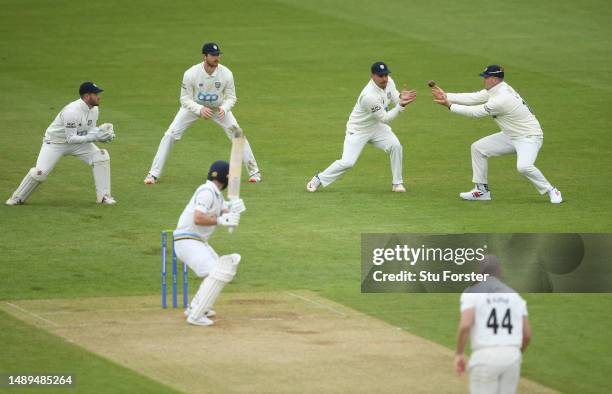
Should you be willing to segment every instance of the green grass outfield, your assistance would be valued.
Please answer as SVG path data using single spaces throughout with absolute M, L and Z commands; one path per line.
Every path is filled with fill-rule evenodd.
M 158 291 L 159 230 L 172 227 L 211 161 L 228 156 L 229 143 L 219 127 L 201 121 L 175 146 L 160 184 L 146 189 L 142 183 L 162 135 L 178 108 L 179 84 L 184 70 L 199 61 L 203 41 L 218 41 L 224 53 L 221 61 L 234 71 L 239 99 L 234 113 L 248 135 L 263 172 L 264 182 L 256 186 L 245 184 L 243 194 L 248 210 L 234 236 L 220 230 L 211 243 L 222 254 L 238 250 L 244 258 L 239 275 L 228 291 L 308 289 L 450 347 L 453 343 L 458 315 L 458 295 L 360 295 L 359 240 L 362 232 L 610 232 L 611 177 L 612 31 L 612 6 L 606 1 L 520 1 L 492 4 L 488 1 L 411 3 L 399 1 L 227 1 L 210 8 L 199 2 L 139 2 L 0 1 L 0 117 L 3 126 L 0 136 L 1 199 L 7 199 L 36 159 L 45 129 L 63 105 L 75 99 L 79 82 L 92 79 L 104 88 L 100 120 L 114 122 L 118 137 L 110 146 L 115 207 L 96 206 L 90 168 L 73 158 L 63 159 L 25 207 L 0 207 L 0 300 L 150 294 Z M 425 81 L 435 78 L 446 91 L 474 91 L 483 86 L 476 74 L 489 63 L 504 64 L 508 80 L 528 101 L 545 129 L 545 143 L 536 165 L 563 192 L 566 203 L 554 207 L 515 171 L 514 157 L 494 158 L 489 165 L 494 201 L 484 204 L 461 203 L 456 194 L 471 187 L 469 148 L 472 141 L 497 130 L 493 120 L 464 119 L 432 103 Z M 528 300 L 535 337 L 523 363 L 523 375 L 566 393 L 610 392 L 612 360 L 605 350 L 612 347 L 608 315 L 612 305 L 611 295 L 528 295 Z M 389 162 L 384 153 L 368 146 L 353 170 L 332 186 L 315 195 L 304 192 L 305 182 L 341 155 L 345 123 L 359 92 L 368 79 L 370 63 L 383 59 L 390 65 L 396 83 L 418 88 L 419 97 L 392 126 L 404 146 L 404 165 L 408 194 L 391 194 Z M 115 393 L 127 387 L 107 384 L 109 375 L 140 392 L 163 391 L 167 388 L 56 338 L 33 329 L 3 314 L 0 320 L 0 371 L 72 371 L 78 374 L 80 392 L 94 386 Z

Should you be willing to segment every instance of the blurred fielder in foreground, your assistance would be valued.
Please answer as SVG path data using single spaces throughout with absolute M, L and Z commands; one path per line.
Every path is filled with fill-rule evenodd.
M 204 279 L 185 314 L 187 315 L 187 322 L 194 325 L 208 326 L 214 323 L 209 318 L 216 314 L 212 309 L 214 303 L 224 286 L 232 280 L 237 271 L 241 256 L 235 253 L 219 257 L 212 247 L 208 244 L 208 240 L 218 225 L 235 227 L 239 225 L 240 214 L 246 210 L 243 199 L 235 199 L 229 204 L 224 200 L 222 192 L 228 185 L 229 164 L 224 161 L 216 161 L 211 165 L 206 182 L 198 187 L 180 217 L 176 229 L 173 233 L 177 257 L 191 268 L 197 276 Z
M 396 88 L 394 81 L 389 75 L 390 71 L 384 62 L 376 62 L 371 67 L 371 79 L 360 94 L 348 120 L 342 158 L 334 162 L 325 170 L 312 178 L 306 187 L 309 192 L 315 192 L 321 184 L 326 187 L 355 165 L 365 145 L 370 143 L 390 155 L 392 175 L 392 192 L 405 192 L 402 175 L 403 148 L 396 136 L 388 125 L 394 119 L 404 110 L 406 105 L 416 100 L 416 91 L 403 90 L 400 94 Z M 394 105 L 393 109 L 387 110 L 390 105 Z
M 66 105 L 56 117 L 46 131 L 41 149 L 35 167 L 31 168 L 11 197 L 6 201 L 6 205 L 22 205 L 40 184 L 45 181 L 59 160 L 64 156 L 75 156 L 92 167 L 96 193 L 97 203 L 111 205 L 117 203 L 111 195 L 110 174 L 110 158 L 107 150 L 98 148 L 93 141 L 108 142 L 114 139 L 115 135 L 112 124 L 106 123 L 98 127 L 96 126 L 99 114 L 100 93 L 104 91 L 92 82 L 84 82 L 79 89 L 80 98 Z
M 548 194 L 551 203 L 559 203 L 563 202 L 561 192 L 552 186 L 549 182 L 534 164 L 543 142 L 543 132 L 539 123 L 522 97 L 509 85 L 504 80 L 504 69 L 497 65 L 489 65 L 480 75 L 484 80 L 485 89 L 474 93 L 446 93 L 440 88 L 432 84 L 432 93 L 434 97 L 434 101 L 449 108 L 451 112 L 470 117 L 492 116 L 502 131 L 483 138 L 472 144 L 471 149 L 474 189 L 468 192 L 460 193 L 460 197 L 465 200 L 491 200 L 487 177 L 488 171 L 488 157 L 517 153 L 517 171 L 530 180 L 536 188 L 540 194 Z
M 217 44 L 213 43 L 207 43 L 202 47 L 203 62 L 195 65 L 188 69 L 184 74 L 181 87 L 180 102 L 181 106 L 173 121 L 164 135 L 161 141 L 149 172 L 144 180 L 144 184 L 155 184 L 161 175 L 166 161 L 175 142 L 179 140 L 188 128 L 199 119 L 210 119 L 223 128 L 228 138 L 232 139 L 232 129 L 239 127 L 236 119 L 231 111 L 237 100 L 232 72 L 226 67 L 219 63 L 221 52 Z M 247 140 L 245 140 L 244 147 L 243 160 L 248 172 L 250 182 L 255 183 L 261 181 L 261 175 L 253 153 Z
M 470 377 L 470 390 L 471 394 L 515 393 L 520 376 L 520 367 L 522 355 L 528 345 L 531 335 L 525 300 L 512 289 L 500 281 L 500 268 L 495 256 L 488 255 L 479 264 L 479 272 L 490 275 L 488 280 L 467 288 L 461 296 L 460 304 L 461 318 L 459 325 L 455 361 L 455 371 L 461 375 L 467 366 L 464 352 L 469 335 L 472 351 L 468 366 Z

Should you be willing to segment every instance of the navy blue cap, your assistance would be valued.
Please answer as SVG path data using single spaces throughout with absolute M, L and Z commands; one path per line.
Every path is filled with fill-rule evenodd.
M 372 74 L 383 75 L 387 75 L 391 72 L 388 67 L 385 63 L 381 61 L 382 62 L 377 62 L 372 65 L 371 68 L 371 72 Z
M 206 43 L 203 45 L 202 52 L 203 54 L 207 54 L 215 56 L 219 55 L 223 52 L 221 52 L 219 46 L 215 43 L 210 42 L 212 43 Z
M 502 66 L 498 65 L 488 65 L 483 72 L 479 74 L 479 76 L 484 77 L 497 77 L 503 79 L 504 77 L 504 69 Z
M 95 83 L 88 81 L 82 83 L 79 88 L 79 95 L 81 96 L 87 93 L 99 93 L 103 92 L 103 89 L 99 88 Z

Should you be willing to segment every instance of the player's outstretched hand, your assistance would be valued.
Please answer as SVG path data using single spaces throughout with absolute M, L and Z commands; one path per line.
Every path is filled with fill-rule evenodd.
M 403 107 L 404 107 L 409 104 L 416 100 L 417 94 L 416 90 L 403 90 L 400 94 L 400 100 L 399 105 Z
M 233 227 L 238 226 L 240 219 L 240 214 L 238 213 L 234 213 L 230 212 L 222 215 L 218 217 L 217 222 L 220 225 L 225 226 L 229 226 Z
M 229 206 L 229 210 L 231 213 L 235 213 L 240 214 L 247 210 L 243 200 L 239 198 L 239 199 L 234 200 L 230 201 Z
M 466 364 L 466 360 L 464 355 L 455 355 L 455 359 L 454 364 L 456 373 L 460 375 L 464 373 L 465 371 Z
M 200 115 L 205 119 L 211 119 L 213 115 L 213 111 L 210 108 L 206 107 L 202 107 L 200 111 Z
M 446 93 L 439 87 L 438 86 L 434 86 L 433 88 L 432 86 L 432 95 L 434 98 L 434 102 L 447 107 L 448 108 L 450 108 L 451 104 L 447 97 Z

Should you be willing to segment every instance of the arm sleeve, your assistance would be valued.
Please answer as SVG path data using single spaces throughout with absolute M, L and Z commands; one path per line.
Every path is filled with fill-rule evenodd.
M 193 100 L 194 92 L 193 84 L 191 83 L 191 79 L 188 74 L 188 72 L 185 72 L 182 82 L 181 89 L 180 102 L 182 107 L 199 116 L 200 116 L 200 111 L 203 106 L 199 104 Z
M 488 100 L 485 104 L 469 106 L 464 105 L 452 104 L 450 108 L 451 112 L 459 114 L 464 116 L 471 117 L 477 117 L 494 116 L 502 114 L 502 103 L 496 100 Z
M 464 293 L 461 295 L 460 302 L 460 311 L 462 312 L 469 309 L 475 309 L 476 305 L 477 298 L 477 294 L 475 293 Z
M 94 141 L 95 139 L 93 135 L 87 135 L 81 136 L 77 134 L 78 119 L 79 117 L 77 113 L 72 111 L 68 111 L 63 113 L 62 113 L 61 117 L 63 122 L 63 126 L 65 130 L 66 140 L 67 144 L 81 144 Z
M 397 89 L 395 84 L 393 80 L 393 83 L 391 89 L 391 100 L 394 106 L 399 106 L 400 98 L 400 93 Z
M 211 214 L 214 203 L 214 198 L 212 190 L 203 189 L 196 195 L 195 200 L 195 210 L 199 211 L 205 214 Z
M 364 109 L 371 112 L 378 121 L 388 124 L 400 114 L 405 109 L 398 104 L 392 109 L 390 111 L 386 111 L 382 105 L 382 103 L 380 103 L 373 97 L 367 95 L 361 100 L 361 104 Z
M 488 92 L 484 89 L 478 92 L 468 93 L 447 93 L 447 98 L 450 102 L 454 104 L 467 105 L 474 105 L 486 103 L 489 98 Z
M 234 81 L 232 72 L 230 72 L 226 87 L 225 86 L 224 97 L 223 103 L 220 106 L 226 113 L 232 109 L 235 104 L 237 100 Z

